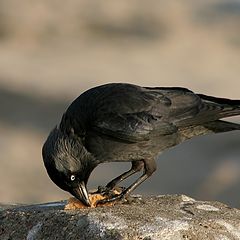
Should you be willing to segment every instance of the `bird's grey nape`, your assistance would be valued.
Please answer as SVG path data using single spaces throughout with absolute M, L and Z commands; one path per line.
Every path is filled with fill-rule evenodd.
M 81 169 L 82 161 L 79 160 L 82 159 L 88 154 L 86 150 L 82 144 L 81 145 L 81 140 L 75 137 L 68 136 L 67 134 L 62 131 L 57 127 L 55 127 L 51 132 L 44 145 L 43 149 L 43 153 L 44 159 L 49 159 L 45 161 L 47 165 L 48 164 L 55 165 L 55 168 L 60 172 L 64 172 L 68 171 L 72 172 L 76 172 Z

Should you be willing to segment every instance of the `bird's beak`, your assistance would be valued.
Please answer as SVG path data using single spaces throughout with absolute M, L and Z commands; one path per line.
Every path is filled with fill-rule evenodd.
M 77 187 L 72 190 L 72 194 L 79 200 L 84 204 L 87 206 L 91 206 L 90 200 L 88 194 L 85 183 L 84 182 L 80 182 Z

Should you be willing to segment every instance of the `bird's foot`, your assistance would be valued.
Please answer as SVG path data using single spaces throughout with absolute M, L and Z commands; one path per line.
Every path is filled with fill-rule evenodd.
M 113 195 L 114 197 L 117 193 L 118 194 L 122 193 L 125 189 L 124 187 L 116 186 L 114 188 L 110 188 L 106 186 L 98 186 L 98 190 L 92 193 L 96 194 L 100 194 L 104 196 L 108 196 L 110 199 Z
M 100 204 L 104 204 L 114 202 L 116 201 L 121 202 L 125 200 L 125 195 L 126 195 L 125 191 L 122 191 L 122 192 L 118 194 L 114 193 L 114 191 L 113 189 L 110 193 L 110 194 L 107 195 L 107 198 L 97 201 L 97 205 Z

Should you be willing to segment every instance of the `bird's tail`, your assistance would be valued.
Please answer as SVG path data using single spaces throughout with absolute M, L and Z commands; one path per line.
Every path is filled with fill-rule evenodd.
M 202 103 L 199 108 L 199 112 L 192 117 L 181 120 L 177 123 L 178 127 L 184 127 L 188 126 L 201 125 L 208 122 L 212 122 L 220 119 L 233 116 L 240 115 L 240 100 L 232 100 L 223 98 L 219 98 L 205 95 L 201 94 L 198 94 L 202 101 Z
M 202 125 L 204 127 L 210 131 L 210 132 L 217 133 L 232 131 L 236 130 L 240 130 L 240 124 L 236 123 L 229 122 L 220 120 L 216 120 L 218 121 L 209 122 Z
M 216 121 L 209 122 L 199 125 L 189 127 L 180 129 L 181 142 L 182 141 L 186 141 L 184 140 L 190 139 L 196 136 L 205 135 L 213 133 L 222 133 L 236 130 L 240 130 L 240 124 L 224 121 L 220 120 L 216 120 Z
M 218 117 L 218 119 L 233 116 L 240 115 L 240 100 L 234 100 L 223 98 L 214 97 L 201 94 L 198 94 L 198 96 L 202 99 L 203 103 L 203 109 L 201 110 L 204 110 L 204 108 L 208 109 L 208 110 L 210 113 L 212 109 L 216 114 L 216 117 Z

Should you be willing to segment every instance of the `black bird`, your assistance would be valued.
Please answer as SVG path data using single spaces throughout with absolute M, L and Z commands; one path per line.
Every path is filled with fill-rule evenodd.
M 153 174 L 156 169 L 156 157 L 165 150 L 195 136 L 212 133 L 240 130 L 240 124 L 230 123 L 219 119 L 240 114 L 240 100 L 233 100 L 197 94 L 185 88 L 175 87 L 142 87 L 130 84 L 118 83 L 113 83 L 96 87 L 86 91 L 73 101 L 64 114 L 59 125 L 54 128 L 48 137 L 42 149 L 44 163 L 50 177 L 55 184 L 64 190 L 69 192 L 86 205 L 90 205 L 87 188 L 86 187 L 90 174 L 97 165 L 104 162 L 133 162 L 130 170 L 122 174 L 108 183 L 105 189 L 110 191 L 118 183 L 137 172 L 143 170 L 143 174 L 119 195 L 111 197 L 108 201 L 122 199 Z

